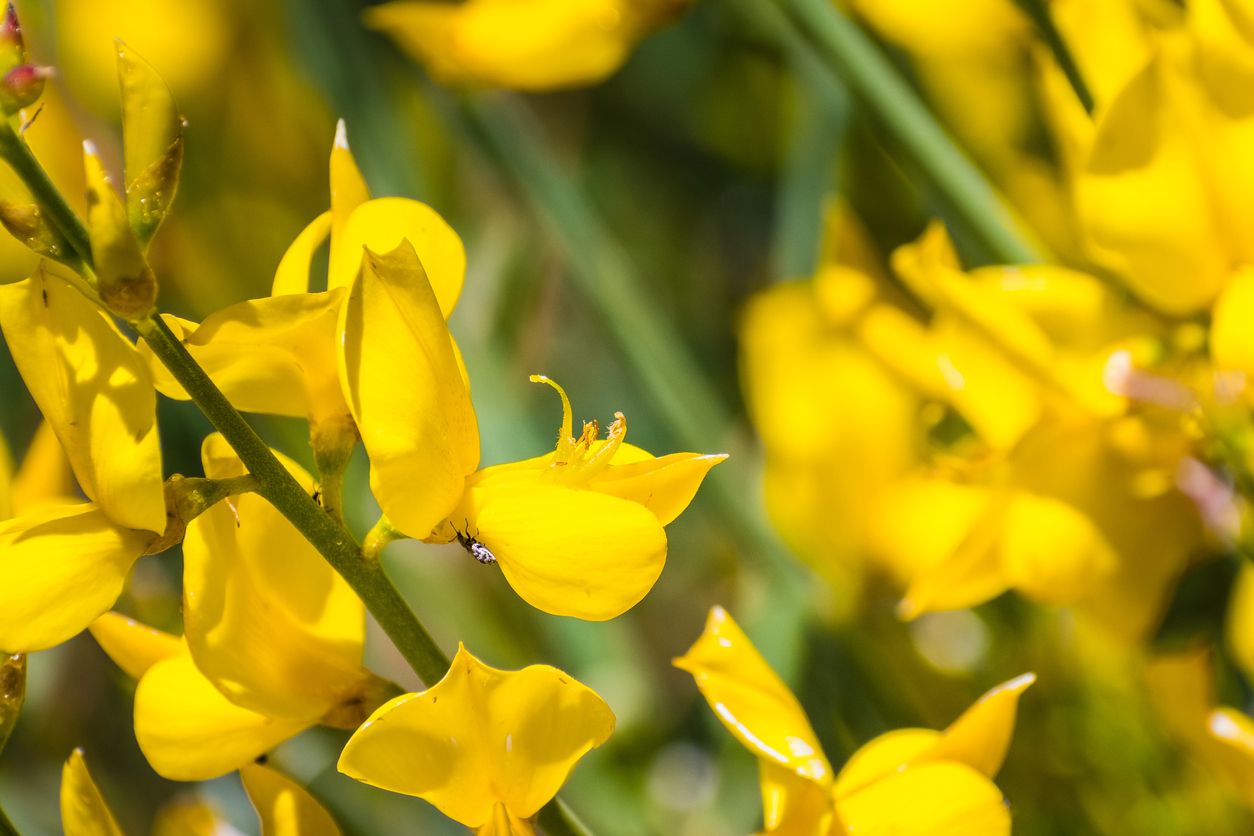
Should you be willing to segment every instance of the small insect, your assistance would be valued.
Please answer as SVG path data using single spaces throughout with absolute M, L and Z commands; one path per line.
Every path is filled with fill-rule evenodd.
M 457 540 L 470 554 L 475 559 L 482 564 L 487 565 L 496 563 L 497 559 L 490 549 L 470 534 L 457 531 Z

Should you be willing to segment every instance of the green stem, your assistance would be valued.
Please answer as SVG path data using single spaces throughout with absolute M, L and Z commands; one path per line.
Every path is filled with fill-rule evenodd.
M 357 593 L 424 683 L 431 685 L 443 677 L 450 663 L 387 577 L 379 560 L 367 560 L 349 532 L 327 514 L 273 455 L 266 444 L 234 408 L 160 317 L 151 317 L 136 324 L 137 330 L 162 363 L 167 367 L 211 423 L 226 438 L 259 485 L 258 492 L 283 514 L 320 553 Z
M 0 158 L 7 161 L 30 191 L 53 225 L 84 263 L 89 265 L 93 263 L 90 241 L 87 231 L 22 137 L 5 122 L 0 127 Z
M 0 808 L 0 836 L 20 836 L 20 833 L 7 816 L 3 808 Z
M 591 831 L 580 821 L 569 807 L 560 798 L 556 797 L 543 807 L 538 815 L 538 822 L 543 832 L 548 836 L 592 836 Z
M 1084 79 L 1074 56 L 1069 49 L 1043 0 L 1015 0 L 1019 6 L 1032 21 L 1041 37 L 1050 49 L 1054 57 L 1086 112 L 1092 116 L 1095 108 L 1095 102 L 1091 91 Z
M 920 169 L 963 222 L 997 261 L 1004 263 L 1029 263 L 1042 261 L 1040 255 L 1018 230 L 1017 225 L 992 187 L 926 109 L 920 99 L 868 37 L 829 0 L 778 0 L 791 22 L 829 69 L 844 81 L 892 135 L 906 156 Z M 775 0 L 755 0 L 757 7 L 770 6 Z

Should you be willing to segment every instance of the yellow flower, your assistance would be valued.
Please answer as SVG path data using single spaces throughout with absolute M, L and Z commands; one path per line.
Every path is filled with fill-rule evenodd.
M 189 524 L 184 547 L 184 640 L 108 613 L 92 625 L 92 633 L 118 665 L 139 681 L 135 705 L 136 738 L 156 772 L 174 780 L 201 780 L 229 772 L 307 728 L 320 723 L 352 728 L 389 687 L 361 667 L 365 626 L 363 605 L 349 587 L 280 513 L 257 495 L 247 494 L 211 508 Z M 218 434 L 206 438 L 203 459 L 209 478 L 227 478 L 241 474 L 244 468 Z M 311 490 L 313 481 L 296 464 L 279 457 L 302 485 Z
M 424 692 L 399 696 L 378 709 L 347 742 L 339 761 L 339 770 L 352 778 L 383 789 L 423 798 L 448 816 L 486 836 L 519 836 L 536 833 L 530 819 L 555 795 L 580 757 L 606 740 L 614 728 L 614 716 L 604 701 L 594 692 L 555 668 L 538 664 L 513 672 L 487 667 L 461 645 L 449 671 L 441 681 Z
M 0 525 L 0 633 L 0 649 L 10 652 L 33 651 L 53 646 L 75 635 L 115 602 L 133 564 L 166 527 L 161 459 L 156 426 L 156 402 L 150 374 L 134 347 L 102 312 L 71 285 L 78 280 L 46 261 L 25 281 L 0 287 L 0 322 L 13 359 L 90 503 L 42 506 Z
M 1010 833 L 1010 813 L 992 780 L 1003 762 L 1011 740 L 1019 696 L 1036 678 L 1028 673 L 991 689 L 943 732 L 924 729 L 903 729 L 881 735 L 858 750 L 838 774 L 834 774 L 799 703 L 723 608 L 713 608 L 702 636 L 675 665 L 689 672 L 722 723 L 759 761 L 766 833 L 813 836 L 846 833 L 991 836 Z
M 1238 4 L 1220 0 L 1189 2 L 1184 23 L 1156 31 L 1137 20 L 1131 4 L 1099 4 L 1107 9 L 1094 14 L 1094 3 L 1063 3 L 1062 24 L 1098 94 L 1098 107 L 1091 121 L 1076 113 L 1073 98 L 1055 76 L 1045 89 L 1069 167 L 1075 207 L 1090 257 L 1116 274 L 1146 302 L 1172 315 L 1188 315 L 1209 307 L 1227 286 L 1235 269 L 1254 260 L 1254 240 L 1243 221 L 1251 211 L 1251 121 L 1248 94 L 1254 75 L 1254 45 Z
M 1087 610 L 1128 636 L 1140 635 L 1151 626 L 1200 535 L 1197 513 L 1174 487 L 1175 473 L 1190 444 L 1175 413 L 1145 411 L 1128 382 L 1158 349 L 1161 325 L 1122 302 L 1095 278 L 1063 268 L 1042 265 L 990 267 L 964 272 L 942 227 L 935 225 L 892 257 L 893 272 L 927 310 L 923 317 L 901 304 L 845 213 L 831 220 L 827 258 L 812 282 L 777 287 L 752 302 L 741 333 L 749 408 L 767 451 L 767 506 L 787 537 L 839 583 L 869 559 L 905 587 L 902 615 L 972 606 L 1012 589 L 1046 604 L 1091 603 Z M 1159 522 L 1152 531 L 1135 522 L 1148 514 Z
M 240 770 L 243 786 L 260 820 L 262 836 L 339 836 L 341 832 L 329 813 L 302 787 L 270 767 L 249 763 Z M 75 749 L 63 768 L 61 792 L 61 816 L 64 836 L 122 836 L 122 831 L 89 772 L 81 749 Z M 159 810 L 154 825 L 154 836 L 211 836 L 227 826 L 204 803 L 174 803 Z
M 533 375 L 532 381 L 551 385 L 561 397 L 563 416 L 554 453 L 484 469 L 469 477 L 461 501 L 429 539 L 434 542 L 460 541 L 484 562 L 497 562 L 510 585 L 528 603 L 549 613 L 601 621 L 620 615 L 644 597 L 660 575 L 666 558 L 666 526 L 688 506 L 708 471 L 727 457 L 722 454 L 676 453 L 659 458 L 626 443 L 626 418 L 619 412 L 602 441 L 596 421 L 585 423 L 579 438 L 574 437 L 571 406 L 564 390 L 545 376 Z
M 476 0 L 456 4 L 419 0 L 401 0 L 368 9 L 366 23 L 389 34 L 411 56 L 424 63 L 433 74 L 444 82 L 536 90 L 596 84 L 619 68 L 626 60 L 635 43 L 686 5 L 685 0 Z
M 274 277 L 271 296 L 238 303 L 214 313 L 199 324 L 167 315 L 167 322 L 232 403 L 243 411 L 308 418 L 316 448 L 320 433 L 333 433 L 353 423 L 342 389 L 337 360 L 343 307 L 362 265 L 363 248 L 386 254 L 406 240 L 421 260 L 421 268 L 445 318 L 451 313 L 460 293 L 465 271 L 465 250 L 458 236 L 431 207 L 414 200 L 395 197 L 372 199 L 348 147 L 345 126 L 340 121 L 330 157 L 331 209 L 318 217 L 301 232 L 281 260 Z M 148 358 L 158 389 L 169 397 L 185 399 L 189 396 L 146 348 L 140 348 Z M 311 292 L 311 269 L 316 251 L 330 237 L 330 260 L 325 291 Z

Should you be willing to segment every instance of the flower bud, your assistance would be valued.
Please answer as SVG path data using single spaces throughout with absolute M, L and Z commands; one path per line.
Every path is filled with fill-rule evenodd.
M 144 256 L 139 242 L 129 223 L 126 208 L 106 174 L 92 143 L 84 142 L 87 189 L 87 224 L 101 301 L 114 314 L 129 321 L 139 320 L 151 313 L 155 305 L 157 292 L 156 279 Z
M 40 255 L 72 266 L 75 259 L 73 251 L 60 233 L 50 224 L 39 206 L 32 203 L 21 203 L 0 198 L 0 224 L 23 245 Z
M 6 115 L 11 116 L 36 102 L 42 94 L 45 82 L 52 74 L 51 68 L 30 64 L 14 6 L 10 2 L 0 25 L 0 107 Z

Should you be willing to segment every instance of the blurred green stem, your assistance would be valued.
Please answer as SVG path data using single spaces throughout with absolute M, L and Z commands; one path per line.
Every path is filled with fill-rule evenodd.
M 285 516 L 353 588 L 423 682 L 430 685 L 442 678 L 450 663 L 385 574 L 380 561 L 366 559 L 351 534 L 308 495 L 236 409 L 230 403 L 159 316 L 154 314 L 131 324 L 218 431 L 225 437 L 258 484 L 257 491 Z M 88 266 L 92 263 L 89 239 L 82 223 L 56 188 L 24 141 L 7 126 L 0 128 L 0 155 L 18 174 L 52 222 Z
M 882 123 L 908 157 L 923 173 L 995 260 L 1004 263 L 1029 263 L 1042 261 L 1041 256 L 1022 234 L 998 195 L 973 163 L 961 151 L 868 36 L 829 0 L 753 0 L 740 5 L 778 31 L 776 1 L 790 19 L 788 40 L 795 44 L 803 42 L 816 51 L 830 72 L 836 74 Z
M 1095 103 L 1091 90 L 1085 81 L 1077 63 L 1055 23 L 1044 0 L 1016 0 L 1017 4 L 1032 21 L 1038 32 L 1049 48 L 1059 66 L 1086 112 L 1092 116 L 1095 108 Z
M 0 836 L 20 836 L 19 832 L 9 819 L 2 808 L 0 808 Z

